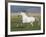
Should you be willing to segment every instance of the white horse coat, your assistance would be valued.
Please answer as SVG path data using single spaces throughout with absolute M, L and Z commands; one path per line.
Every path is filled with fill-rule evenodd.
M 23 23 L 33 23 L 35 21 L 34 17 L 26 17 L 22 19 L 23 21 Z
M 21 13 L 22 17 L 22 22 L 25 23 L 31 23 L 31 25 L 34 21 L 35 23 L 35 17 L 29 17 L 24 13 L 23 12 Z

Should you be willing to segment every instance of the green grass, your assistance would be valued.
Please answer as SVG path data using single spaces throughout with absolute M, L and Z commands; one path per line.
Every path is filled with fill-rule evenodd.
M 11 16 L 11 31 L 23 31 L 34 30 L 40 30 L 41 28 L 40 17 L 39 16 L 35 16 L 39 18 L 39 22 L 37 22 L 37 20 L 33 23 L 33 27 L 30 23 L 22 23 L 22 16 L 18 15 L 14 16 Z

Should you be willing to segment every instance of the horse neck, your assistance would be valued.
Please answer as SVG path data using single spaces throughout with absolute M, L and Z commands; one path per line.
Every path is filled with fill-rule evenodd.
M 26 17 L 28 16 L 24 13 L 20 14 L 23 16 L 21 17 Z
M 28 17 L 26 15 L 22 15 L 22 17 Z

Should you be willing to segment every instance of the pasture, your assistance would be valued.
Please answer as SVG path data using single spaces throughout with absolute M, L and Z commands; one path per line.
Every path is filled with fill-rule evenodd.
M 33 23 L 33 27 L 30 23 L 22 23 L 22 16 L 20 15 L 14 15 L 12 16 L 11 17 L 11 31 L 27 31 L 36 30 L 40 30 L 41 28 L 41 17 L 39 16 L 33 16 L 36 17 L 40 20 L 38 22 L 37 20 Z

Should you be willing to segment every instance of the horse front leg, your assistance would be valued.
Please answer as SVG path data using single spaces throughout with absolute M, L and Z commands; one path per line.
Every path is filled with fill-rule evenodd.
M 30 24 L 33 26 L 33 23 Z

